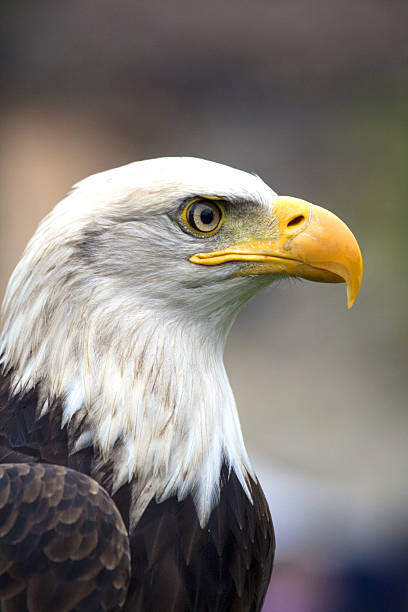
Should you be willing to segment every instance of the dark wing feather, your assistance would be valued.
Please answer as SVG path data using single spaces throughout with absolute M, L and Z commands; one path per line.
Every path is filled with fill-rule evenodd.
M 46 612 L 117 610 L 124 604 L 130 575 L 130 556 L 128 535 L 122 519 L 115 505 L 104 489 L 89 477 L 66 467 L 44 464 L 21 463 L 0 465 L 0 598 L 4 609 L 34 612 Z

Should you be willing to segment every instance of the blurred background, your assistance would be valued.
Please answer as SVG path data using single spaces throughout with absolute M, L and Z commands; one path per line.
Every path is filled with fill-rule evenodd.
M 282 283 L 256 298 L 237 319 L 227 347 L 226 361 L 238 402 L 246 442 L 267 495 L 277 532 L 277 560 L 264 612 L 402 612 L 408 610 L 408 471 L 406 226 L 408 205 L 408 3 L 404 0 L 311 0 L 167 2 L 127 0 L 6 2 L 0 4 L 1 127 L 0 134 L 0 295 L 27 241 L 41 218 L 80 179 L 95 172 L 143 158 L 167 155 L 196 155 L 255 172 L 280 193 L 298 196 L 330 208 L 348 223 L 359 241 L 365 262 L 364 286 L 354 308 L 347 312 L 345 286 L 292 281 Z

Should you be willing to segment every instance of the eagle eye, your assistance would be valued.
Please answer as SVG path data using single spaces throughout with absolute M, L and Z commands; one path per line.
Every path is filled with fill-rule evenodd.
M 182 219 L 189 230 L 202 236 L 206 236 L 215 234 L 221 226 L 225 217 L 223 208 L 220 203 L 214 201 L 201 198 L 198 198 L 191 201 L 184 209 L 181 214 Z

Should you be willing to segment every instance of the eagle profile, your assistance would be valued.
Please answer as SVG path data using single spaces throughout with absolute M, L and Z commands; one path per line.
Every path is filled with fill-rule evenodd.
M 0 354 L 0 609 L 20 612 L 121 610 L 150 612 L 260 611 L 271 574 L 274 551 L 274 533 L 268 507 L 244 446 L 236 406 L 223 363 L 223 348 L 230 328 L 240 308 L 256 293 L 279 277 L 294 276 L 325 282 L 346 282 L 350 307 L 361 285 L 362 265 L 359 248 L 350 230 L 332 213 L 299 199 L 278 196 L 257 176 L 197 158 L 161 158 L 134 163 L 85 178 L 41 223 L 10 279 L 3 306 Z

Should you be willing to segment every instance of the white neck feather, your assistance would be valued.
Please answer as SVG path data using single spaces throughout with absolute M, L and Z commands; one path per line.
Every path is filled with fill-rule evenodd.
M 225 371 L 222 354 L 226 335 L 237 310 L 237 301 L 233 298 L 234 309 L 224 310 L 214 325 L 214 318 L 199 317 L 190 322 L 182 320 L 182 311 L 151 311 L 146 304 L 115 297 L 110 285 L 105 289 L 98 287 L 98 296 L 80 311 L 70 300 L 59 300 L 48 326 L 41 294 L 33 295 L 26 313 L 20 303 L 21 316 L 9 316 L 5 321 L 1 349 L 4 364 L 14 367 L 13 392 L 23 392 L 39 384 L 42 397 L 51 398 L 38 407 L 43 414 L 50 409 L 54 397 L 63 401 L 62 427 L 66 427 L 75 441 L 73 453 L 93 444 L 103 463 L 113 463 L 113 491 L 132 481 L 131 521 L 136 524 L 151 499 L 162 500 L 176 494 L 180 500 L 192 493 L 200 521 L 203 526 L 218 499 L 220 474 L 223 462 L 234 470 L 250 498 L 246 480 L 248 474 L 255 478 L 245 449 L 233 394 Z M 79 437 L 74 428 L 84 419 L 87 425 Z M 19 340 L 23 337 L 31 339 L 23 345 Z

